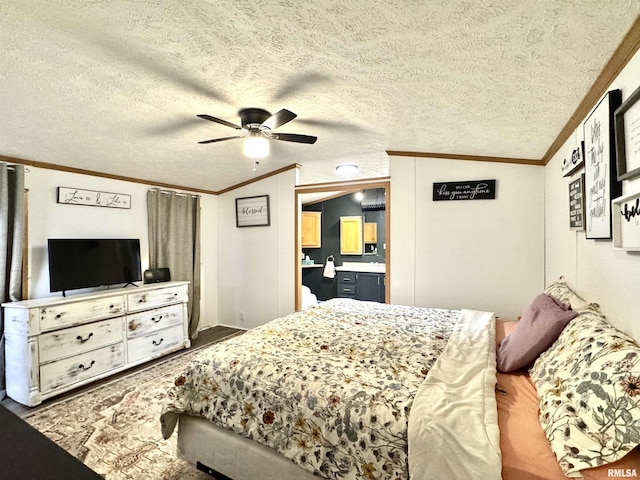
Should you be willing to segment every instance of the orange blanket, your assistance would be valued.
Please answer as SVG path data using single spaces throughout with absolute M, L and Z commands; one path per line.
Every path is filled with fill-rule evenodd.
M 549 445 L 538 419 L 538 411 L 539 399 L 534 386 L 525 370 L 508 374 L 497 372 L 498 391 L 496 391 L 503 469 L 502 474 L 504 480 L 566 480 Z M 602 480 L 618 477 L 632 476 L 633 472 L 640 478 L 640 446 L 615 463 L 581 471 L 584 480 Z M 517 322 L 497 320 L 496 325 L 496 341 L 500 341 L 514 328 Z

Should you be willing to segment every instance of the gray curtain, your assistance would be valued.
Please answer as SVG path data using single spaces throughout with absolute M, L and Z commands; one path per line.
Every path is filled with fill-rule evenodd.
M 24 187 L 24 169 L 23 165 L 9 166 L 5 163 L 0 163 L 0 302 L 17 301 L 22 299 L 22 257 L 24 238 L 24 220 L 25 216 Z M 0 401 L 6 396 L 5 369 L 5 354 L 4 321 L 3 314 L 0 314 Z
M 186 195 L 171 191 L 150 190 L 147 195 L 150 268 L 170 268 L 171 280 L 190 280 L 188 309 L 189 313 L 189 334 L 192 339 L 197 338 L 200 313 L 200 196 Z

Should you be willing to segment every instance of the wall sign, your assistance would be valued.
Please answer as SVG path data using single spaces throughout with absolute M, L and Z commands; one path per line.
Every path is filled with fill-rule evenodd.
M 584 141 L 581 141 L 579 146 L 573 149 L 570 158 L 564 158 L 561 163 L 561 171 L 564 177 L 568 176 L 572 174 L 577 171 L 584 166 Z
M 570 228 L 573 229 L 584 230 L 585 226 L 584 219 L 584 173 L 579 178 L 569 183 L 569 204 Z
M 127 209 L 131 208 L 131 196 L 127 194 L 122 194 L 65 187 L 57 187 L 57 203 L 79 205 Z
M 614 248 L 632 251 L 640 251 L 640 193 L 636 193 L 617 198 L 612 201 Z
M 586 239 L 611 239 L 612 233 L 611 199 L 619 196 L 622 192 L 621 182 L 616 181 L 616 169 L 613 112 L 621 103 L 621 90 L 612 90 L 607 93 L 590 114 L 583 124 L 585 147 L 585 195 Z
M 495 199 L 496 185 L 496 179 L 489 180 L 454 182 L 447 182 L 433 183 L 433 201 L 468 200 Z
M 618 180 L 626 180 L 640 175 L 640 101 L 640 88 L 637 88 L 632 94 L 614 113 L 615 122 L 616 142 Z
M 236 223 L 237 227 L 264 226 L 270 226 L 269 199 L 269 195 L 262 195 L 258 196 L 240 198 L 236 198 Z

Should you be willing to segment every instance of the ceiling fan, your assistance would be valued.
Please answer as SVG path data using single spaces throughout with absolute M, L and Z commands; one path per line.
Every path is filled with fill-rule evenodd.
M 283 109 L 273 114 L 263 109 L 257 108 L 243 108 L 238 113 L 241 119 L 241 126 L 206 114 L 196 115 L 200 118 L 243 131 L 239 135 L 200 141 L 201 145 L 234 139 L 245 138 L 244 147 L 245 155 L 256 158 L 267 156 L 269 152 L 269 139 L 300 143 L 311 144 L 316 143 L 317 137 L 313 136 L 287 133 L 275 133 L 274 130 L 296 118 L 296 114 L 288 110 Z

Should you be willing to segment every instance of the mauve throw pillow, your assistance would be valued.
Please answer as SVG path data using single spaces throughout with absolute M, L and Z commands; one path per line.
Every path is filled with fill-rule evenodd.
M 549 348 L 558 337 L 564 328 L 578 313 L 572 310 L 567 306 L 550 296 L 542 293 L 533 300 L 512 332 L 500 342 L 497 354 L 497 369 L 503 372 L 509 372 L 526 367 L 536 360 L 541 353 Z

